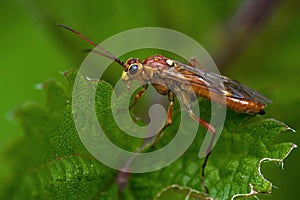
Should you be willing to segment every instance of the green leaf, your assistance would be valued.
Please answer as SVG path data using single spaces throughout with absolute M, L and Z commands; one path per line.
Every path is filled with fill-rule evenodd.
M 267 194 L 272 192 L 272 183 L 262 176 L 261 169 L 262 164 L 266 162 L 275 162 L 283 165 L 283 161 L 296 146 L 291 143 L 287 143 L 273 144 L 273 139 L 289 128 L 281 122 L 271 119 L 263 119 L 256 117 L 229 112 L 226 124 L 221 136 L 211 155 L 206 168 L 206 174 L 205 178 L 206 184 L 209 190 L 209 196 L 215 199 L 230 199 L 234 197 L 238 197 L 242 199 L 246 199 L 257 194 Z M 153 192 L 150 196 L 155 194 L 159 196 L 167 190 L 170 194 L 170 186 L 175 185 L 179 187 L 188 187 L 199 192 L 201 188 L 200 172 L 202 161 L 197 158 L 199 147 L 199 142 L 194 142 L 188 151 L 178 160 L 166 168 L 156 172 L 147 174 L 139 175 L 131 179 L 132 191 L 143 191 L 142 193 L 136 192 L 136 198 L 139 199 L 143 197 L 144 191 Z M 195 140 L 201 142 L 204 138 L 200 135 Z M 183 193 L 176 191 L 172 191 L 172 193 Z M 190 193 L 186 192 L 186 196 Z
M 48 81 L 43 85 L 47 98 L 47 102 L 46 109 L 42 106 L 31 103 L 26 103 L 16 110 L 15 115 L 22 125 L 24 132 L 24 137 L 10 148 L 6 153 L 5 157 L 11 162 L 12 170 L 14 173 L 11 178 L 11 183 L 6 185 L 6 193 L 0 195 L 0 199 L 91 199 L 97 195 L 112 196 L 118 194 L 114 192 L 112 194 L 107 188 L 113 184 L 116 172 L 103 165 L 90 155 L 86 150 L 82 144 L 73 123 L 71 108 L 71 91 L 66 89 L 62 84 L 54 81 Z
M 19 107 L 14 113 L 24 129 L 24 137 L 10 147 L 3 156 L 9 163 L 11 167 L 10 180 L 0 192 L 0 199 L 117 199 L 121 197 L 127 199 L 227 199 L 235 198 L 244 199 L 254 198 L 255 195 L 272 193 L 272 183 L 264 177 L 261 169 L 265 162 L 273 162 L 283 165 L 283 161 L 296 146 L 291 143 L 275 143 L 276 139 L 289 128 L 283 123 L 273 119 L 266 119 L 228 111 L 224 129 L 211 155 L 206 168 L 205 183 L 209 191 L 209 196 L 203 192 L 201 186 L 201 168 L 203 160 L 198 157 L 199 149 L 205 135 L 205 129 L 200 127 L 193 143 L 185 153 L 177 160 L 168 166 L 160 170 L 141 174 L 128 174 L 120 173 L 104 165 L 94 158 L 85 148 L 81 142 L 74 124 L 72 112 L 72 87 L 77 71 L 69 71 L 65 76 L 70 85 L 65 85 L 55 81 L 48 81 L 43 84 L 47 99 L 47 105 L 43 106 L 32 103 L 27 103 Z M 111 109 L 110 100 L 113 89 L 108 83 L 100 81 L 97 86 L 97 91 L 95 96 L 97 117 L 109 139 L 120 147 L 133 152 L 143 144 L 143 140 L 130 137 L 121 131 L 113 119 Z M 152 149 L 146 149 L 147 152 L 161 148 L 172 139 L 180 121 L 180 117 L 174 112 L 174 125 L 169 127 L 164 131 L 164 135 Z M 205 109 L 201 109 L 201 115 L 205 118 L 209 118 L 209 112 Z M 200 101 L 200 108 L 208 108 L 209 101 Z M 84 77 L 79 78 L 84 83 Z

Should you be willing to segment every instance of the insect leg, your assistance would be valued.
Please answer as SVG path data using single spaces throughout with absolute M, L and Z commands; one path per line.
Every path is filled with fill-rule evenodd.
M 205 70 L 204 66 L 202 65 L 199 59 L 192 57 L 189 59 L 189 65 L 195 68 L 198 68 L 202 70 Z
M 164 126 L 155 137 L 154 142 L 151 143 L 151 146 L 154 146 L 158 141 L 161 137 L 163 132 L 166 128 L 172 124 L 172 114 L 174 102 L 175 96 L 173 92 L 169 91 L 168 93 L 169 103 L 167 114 L 167 118 L 166 122 Z
M 136 104 L 142 95 L 144 94 L 148 87 L 148 84 L 144 84 L 146 85 L 143 85 L 143 89 L 136 94 L 135 97 L 134 102 L 130 105 L 129 109 L 133 108 Z
M 215 140 L 216 135 L 216 131 L 214 127 L 194 114 L 191 108 L 191 105 L 188 105 L 187 109 L 188 109 L 189 114 L 191 118 L 200 124 L 210 132 L 211 132 L 212 136 L 211 140 L 210 141 L 208 149 L 206 151 L 206 156 L 201 168 L 202 170 L 201 174 L 202 184 L 202 188 L 207 194 L 208 192 L 208 190 L 206 186 L 205 185 L 204 179 L 205 175 L 205 168 L 209 157 L 211 153 L 212 148 Z
M 166 125 L 168 125 L 168 126 L 172 124 L 172 114 L 174 102 L 175 97 L 174 93 L 170 92 L 168 93 L 169 103 L 167 115 L 167 118 Z

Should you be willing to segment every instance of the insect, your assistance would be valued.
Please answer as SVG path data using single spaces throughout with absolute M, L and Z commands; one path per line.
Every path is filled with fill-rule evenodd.
M 95 43 L 79 32 L 62 24 L 57 25 L 72 32 L 90 44 L 98 48 L 94 52 L 118 63 L 123 69 L 122 76 L 122 80 L 128 83 L 136 79 L 142 85 L 142 89 L 136 94 L 133 102 L 130 108 L 132 108 L 146 91 L 150 83 L 159 94 L 168 96 L 169 100 L 169 104 L 167 112 L 167 119 L 163 129 L 172 124 L 172 113 L 175 97 L 181 101 L 186 108 L 191 118 L 207 129 L 213 136 L 210 142 L 205 160 L 202 166 L 202 187 L 207 191 L 204 182 L 204 170 L 214 142 L 216 131 L 212 125 L 195 115 L 192 109 L 192 102 L 197 100 L 197 96 L 203 97 L 215 102 L 223 105 L 230 109 L 240 113 L 261 114 L 265 113 L 266 104 L 271 103 L 270 100 L 257 92 L 227 77 L 211 72 L 197 68 L 197 61 L 191 59 L 188 65 L 165 57 L 161 55 L 156 55 L 148 57 L 142 62 L 137 58 L 129 58 L 125 63 L 103 48 Z M 162 130 L 155 139 L 158 140 Z M 190 87 L 185 86 L 187 81 Z

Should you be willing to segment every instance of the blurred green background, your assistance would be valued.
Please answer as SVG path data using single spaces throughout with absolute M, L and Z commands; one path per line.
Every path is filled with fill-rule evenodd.
M 240 1 L 236 0 L 230 1 L 185 1 L 175 0 L 171 2 L 154 0 L 148 1 L 129 0 L 125 1 L 62 1 L 2 0 L 0 4 L 1 48 L 0 70 L 1 78 L 0 91 L 2 92 L 0 104 L 0 151 L 4 150 L 7 146 L 23 135 L 20 126 L 13 116 L 13 110 L 19 105 L 27 101 L 35 101 L 43 104 L 45 100 L 44 92 L 35 88 L 40 83 L 48 79 L 63 79 L 59 72 L 72 68 L 78 68 L 85 55 L 82 50 L 90 47 L 82 41 L 69 33 L 58 28 L 55 24 L 59 22 L 79 30 L 97 43 L 119 32 L 133 28 L 151 26 L 170 28 L 184 33 L 198 41 L 212 56 L 223 74 L 240 81 L 264 94 L 272 100 L 273 104 L 267 107 L 267 117 L 272 117 L 284 122 L 296 130 L 300 131 L 300 95 L 299 91 L 300 81 L 300 22 L 299 1 L 256 0 Z M 264 168 L 265 177 L 273 182 L 274 186 L 272 199 L 299 199 L 300 192 L 296 181 L 300 179 L 300 152 L 296 149 L 285 161 L 285 171 L 273 164 L 267 164 Z M 299 145 L 300 137 L 298 132 L 294 133 L 287 132 L 277 141 L 291 141 Z M 0 166 L 0 177 L 5 176 L 5 171 Z

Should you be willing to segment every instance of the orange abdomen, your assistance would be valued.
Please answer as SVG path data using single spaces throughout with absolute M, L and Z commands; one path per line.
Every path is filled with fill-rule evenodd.
M 241 99 L 232 97 L 225 96 L 212 92 L 207 91 L 209 90 L 204 90 L 196 85 L 191 84 L 194 90 L 197 95 L 211 100 L 217 103 L 224 105 L 230 109 L 240 113 L 246 113 L 261 114 L 265 114 L 264 109 L 266 106 L 265 104 L 258 102 L 245 99 Z

